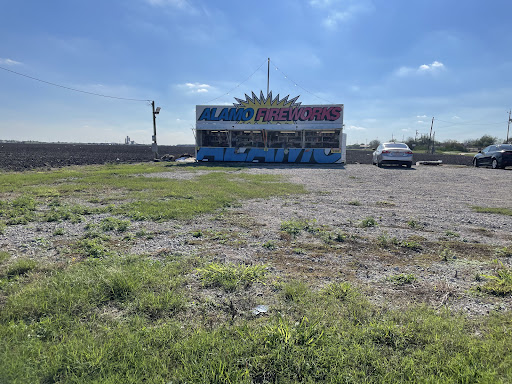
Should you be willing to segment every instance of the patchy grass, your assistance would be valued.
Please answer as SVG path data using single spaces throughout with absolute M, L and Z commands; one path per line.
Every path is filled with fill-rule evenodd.
M 499 257 L 512 257 L 512 245 L 511 245 L 500 248 L 498 248 L 495 253 L 496 256 Z
M 412 219 L 408 221 L 407 224 L 411 229 L 418 229 L 423 228 L 423 224 L 421 224 L 418 220 L 414 219 Z
M 7 267 L 5 274 L 7 278 L 12 278 L 26 274 L 33 270 L 37 267 L 37 262 L 33 260 L 29 259 L 17 259 L 16 261 Z
M 264 282 L 268 267 L 265 265 L 253 265 L 249 266 L 236 264 L 228 264 L 212 263 L 208 265 L 197 269 L 204 286 L 220 287 L 227 291 L 233 291 L 240 287 L 247 287 L 256 282 Z
M 377 226 L 377 221 L 372 217 L 367 217 L 360 222 L 359 226 L 362 228 L 366 228 L 373 227 Z
M 11 257 L 9 252 L 5 251 L 0 251 L 0 263 L 4 263 L 2 262 L 9 260 L 10 258 Z
M 460 234 L 456 232 L 449 230 L 445 231 L 445 232 L 444 236 L 453 238 L 457 238 L 460 237 Z
M 497 296 L 510 296 L 512 293 L 512 270 L 501 263 L 500 262 L 498 267 L 494 275 L 481 275 L 480 277 L 485 278 L 486 282 L 484 285 L 478 287 L 478 289 L 484 292 Z
M 61 227 L 57 227 L 59 228 L 55 228 L 55 230 L 53 232 L 53 236 L 60 236 L 65 235 L 65 229 Z
M 471 206 L 471 208 L 475 211 L 479 213 L 488 213 L 505 215 L 512 216 L 512 210 L 511 208 L 499 207 L 489 207 L 475 206 Z
M 431 243 L 419 236 L 399 240 L 386 235 L 378 238 L 357 236 L 307 220 L 288 220 L 277 230 L 289 236 L 290 242 L 265 242 L 260 235 L 247 248 L 270 265 L 254 265 L 208 262 L 220 259 L 216 250 L 210 254 L 172 254 L 166 251 L 137 256 L 122 253 L 126 243 L 156 236 L 142 228 L 133 234 L 122 216 L 167 220 L 166 217 L 187 218 L 190 213 L 188 203 L 208 199 L 206 189 L 227 192 L 227 196 L 210 199 L 208 209 L 222 202 L 214 218 L 198 229 L 195 219 L 191 230 L 183 223 L 182 229 L 158 232 L 159 237 L 177 235 L 182 241 L 197 241 L 203 251 L 211 240 L 223 244 L 221 258 L 230 259 L 231 247 L 241 236 L 240 227 L 257 232 L 263 224 L 225 208 L 236 204 L 243 198 L 293 192 L 276 179 L 244 178 L 235 169 L 231 175 L 218 168 L 210 178 L 197 177 L 180 189 L 176 180 L 144 178 L 143 173 L 175 170 L 160 165 L 122 166 L 71 168 L 50 173 L 19 174 L 19 179 L 0 177 L 3 223 L 16 208 L 27 221 L 42 221 L 45 213 L 56 212 L 55 221 L 66 220 L 64 212 L 73 214 L 69 220 L 87 218 L 88 214 L 120 215 L 108 220 L 89 219 L 85 234 L 76 242 L 60 238 L 47 239 L 49 232 L 35 233 L 34 245 L 43 246 L 53 243 L 61 252 L 54 263 L 19 258 L 20 253 L 0 252 L 0 383 L 183 383 L 348 382 L 352 383 L 441 382 L 512 382 L 512 341 L 510 313 L 494 311 L 474 319 L 447 310 L 410 304 L 397 310 L 370 302 L 358 287 L 345 281 L 354 272 L 331 261 L 352 262 L 355 269 L 368 262 L 363 253 L 393 266 L 396 262 L 410 265 L 437 262 L 446 248 L 446 261 L 453 260 L 448 267 L 467 259 L 482 259 L 481 267 L 497 256 L 508 257 L 509 246 L 498 250 L 490 244 L 463 243 L 455 238 Z M 509 296 L 510 269 L 500 266 L 492 276 L 478 275 L 480 291 L 490 295 Z M 133 211 L 131 204 L 151 201 L 167 208 L 176 203 L 176 212 L 160 217 L 148 210 Z M 388 284 L 406 285 L 414 282 L 415 275 L 393 275 Z M 269 311 L 257 315 L 251 310 L 262 303 Z M 239 183 L 235 186 L 216 185 L 217 180 Z M 423 247 L 425 253 L 414 255 L 408 250 Z M 437 296 L 451 287 L 433 287 Z M 76 200 L 96 205 L 81 209 Z M 479 300 L 498 300 L 479 293 Z M 270 249 L 277 243 L 280 247 L 270 253 L 260 247 Z M 109 205 L 113 195 L 121 202 Z M 307 231 L 302 241 L 292 240 Z M 256 185 L 256 193 L 244 191 Z M 221 221 L 223 229 L 211 228 Z M 316 273 L 325 267 L 326 275 Z M 200 183 L 211 183 L 204 190 Z M 57 226 L 52 235 L 60 236 Z
M 113 231 L 124 232 L 128 229 L 130 225 L 130 221 L 126 220 L 122 220 L 117 218 L 112 217 L 109 217 L 102 219 L 100 223 L 100 227 L 104 232 Z
M 272 240 L 268 240 L 262 244 L 262 247 L 267 249 L 269 250 L 273 250 L 277 248 L 276 242 Z
M 0 382 L 78 382 L 82 383 L 199 382 L 320 382 L 328 380 L 375 383 L 416 382 L 434 382 L 442 378 L 442 382 L 509 382 L 512 378 L 510 316 L 494 314 L 483 320 L 473 321 L 461 316 L 422 307 L 412 307 L 407 311 L 382 310 L 371 304 L 352 286 L 345 282 L 334 282 L 319 290 L 313 290 L 305 283 L 292 281 L 282 284 L 267 315 L 258 317 L 249 314 L 239 320 L 235 317 L 213 326 L 192 312 L 197 305 L 183 285 L 193 281 L 193 261 L 169 255 L 157 261 L 142 257 L 112 258 L 75 264 L 62 271 L 56 270 L 33 281 L 20 283 L 9 292 L 0 314 L 0 332 L 3 342 L 0 352 Z M 206 316 L 213 316 L 227 307 L 210 301 Z M 239 311 L 233 301 L 229 303 L 233 311 Z
M 211 173 L 199 176 L 191 180 L 180 180 L 142 176 L 145 174 L 175 170 L 160 164 L 128 165 L 96 166 L 57 170 L 49 172 L 30 172 L 19 174 L 7 173 L 0 175 L 0 193 L 11 193 L 19 196 L 13 199 L 0 201 L 0 219 L 9 225 L 24 224 L 34 221 L 52 221 L 71 220 L 78 223 L 84 215 L 109 212 L 139 220 L 150 220 L 161 221 L 173 219 L 186 219 L 200 214 L 212 212 L 223 207 L 231 206 L 241 199 L 262 198 L 306 192 L 301 185 L 283 182 L 277 177 L 269 175 L 250 175 L 242 173 L 226 173 L 223 168 L 210 169 Z M 72 196 L 95 202 L 100 201 L 100 206 L 87 206 L 63 203 Z M 101 205 L 104 201 L 96 196 L 117 196 L 117 205 Z M 52 183 L 51 194 L 44 183 Z
M 288 234 L 293 237 L 297 237 L 302 231 L 314 231 L 316 227 L 316 220 L 311 220 L 293 219 L 291 220 L 283 221 L 280 226 L 280 230 Z
M 387 278 L 387 280 L 391 282 L 395 285 L 400 286 L 411 284 L 418 279 L 412 274 L 397 274 L 399 275 L 394 275 Z
M 348 205 L 356 206 L 360 206 L 362 205 L 361 202 L 360 202 L 356 200 L 348 202 Z

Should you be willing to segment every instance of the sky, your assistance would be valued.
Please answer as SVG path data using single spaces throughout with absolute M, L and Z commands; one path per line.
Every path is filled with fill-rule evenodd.
M 246 94 L 266 92 L 268 72 L 272 95 L 298 97 L 303 105 L 344 104 L 344 121 L 348 144 L 405 139 L 429 133 L 432 122 L 436 140 L 471 140 L 487 134 L 503 140 L 506 136 L 512 97 L 512 3 L 508 0 L 428 0 L 261 0 L 257 2 L 226 0 L 0 0 L 0 140 L 29 140 L 51 142 L 123 143 L 126 136 L 140 144 L 150 144 L 153 131 L 151 101 L 162 108 L 157 118 L 157 140 L 160 145 L 193 144 L 196 105 L 234 105 L 236 97 L 244 99 Z

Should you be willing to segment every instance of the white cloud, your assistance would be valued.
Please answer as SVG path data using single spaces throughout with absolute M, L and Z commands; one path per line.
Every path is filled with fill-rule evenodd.
M 324 10 L 328 9 L 328 16 L 323 20 L 322 24 L 327 28 L 332 30 L 337 28 L 338 24 L 345 23 L 349 21 L 358 15 L 374 11 L 374 7 L 371 1 L 367 0 L 310 0 L 309 3 L 312 7 Z
M 6 59 L 0 58 L 0 64 L 5 65 L 13 66 L 16 65 L 20 65 L 23 63 L 16 61 L 12 60 L 8 58 Z
M 433 63 L 429 64 L 423 64 L 416 68 L 403 66 L 398 69 L 395 73 L 396 76 L 402 77 L 417 74 L 423 74 L 427 73 L 434 74 L 438 73 L 446 69 L 444 64 L 438 61 L 434 61 Z
M 429 64 L 425 64 L 421 65 L 418 69 L 419 72 L 432 72 L 442 70 L 445 68 L 444 64 L 440 62 L 436 61 L 432 62 L 434 63 Z
M 427 118 L 427 116 L 425 115 L 419 115 L 415 117 L 419 118 Z
M 179 88 L 185 89 L 190 93 L 208 93 L 211 88 L 211 86 L 207 84 L 203 84 L 199 83 L 195 82 L 197 83 L 187 83 L 178 85 Z

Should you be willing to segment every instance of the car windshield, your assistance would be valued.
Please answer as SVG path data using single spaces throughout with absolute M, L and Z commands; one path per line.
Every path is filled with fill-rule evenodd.
M 503 145 L 499 145 L 497 146 L 498 150 L 512 150 L 512 145 L 505 144 Z
M 385 143 L 384 146 L 386 148 L 399 148 L 406 149 L 409 147 L 405 144 L 399 143 Z

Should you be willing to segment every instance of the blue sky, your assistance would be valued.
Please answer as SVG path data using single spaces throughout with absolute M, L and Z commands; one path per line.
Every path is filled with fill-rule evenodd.
M 432 0 L 261 0 L 257 2 L 222 0 L 53 0 L 46 2 L 31 0 L 9 1 L 3 0 L 0 14 L 0 67 L 70 88 L 122 98 L 152 100 L 163 109 L 157 119 L 158 143 L 168 145 L 194 143 L 192 128 L 195 123 L 195 104 L 233 104 L 235 97 L 244 98 L 245 93 L 267 91 L 267 57 L 271 58 L 270 87 L 274 94 L 298 96 L 302 104 L 345 104 L 344 123 L 349 143 L 406 138 L 429 133 L 432 116 L 437 140 L 466 140 L 489 134 L 502 139 L 506 137 L 508 112 L 512 105 L 512 2 L 505 0 L 476 1 Z M 123 142 L 127 135 L 139 143 L 150 144 L 152 132 L 151 108 L 147 102 L 102 98 L 49 85 L 0 69 L 0 139 L 87 142 Z

